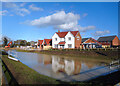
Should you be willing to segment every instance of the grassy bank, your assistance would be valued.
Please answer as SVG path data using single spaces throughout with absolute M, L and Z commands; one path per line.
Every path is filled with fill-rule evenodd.
M 119 52 L 115 50 L 116 51 L 112 50 L 106 50 L 108 51 L 102 50 L 89 50 L 91 51 L 83 50 L 82 51 L 76 50 L 41 50 L 43 51 L 35 50 L 27 50 L 15 49 L 19 52 L 26 52 L 39 53 L 43 54 L 56 55 L 66 56 L 70 57 L 74 57 L 79 58 L 79 57 L 83 58 L 87 58 L 100 59 L 112 60 L 120 58 L 118 56 L 120 53 Z
M 7 55 L 3 55 L 2 58 L 2 59 L 8 67 L 11 72 L 15 78 L 18 83 L 21 84 L 57 84 L 61 83 L 52 78 L 42 75 L 38 73 L 32 69 L 25 65 L 20 62 L 18 62 L 11 60 L 7 58 Z

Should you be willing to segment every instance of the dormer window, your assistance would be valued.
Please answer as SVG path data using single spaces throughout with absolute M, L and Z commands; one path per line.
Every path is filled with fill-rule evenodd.
M 71 37 L 68 37 L 68 40 L 71 40 Z

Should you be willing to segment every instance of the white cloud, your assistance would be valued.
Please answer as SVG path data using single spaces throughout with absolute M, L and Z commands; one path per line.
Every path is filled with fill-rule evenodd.
M 30 9 L 34 11 L 43 11 L 43 9 L 35 6 L 34 4 L 33 4 L 29 6 L 29 10 Z
M 2 10 L 4 11 L 0 11 L 0 15 L 5 15 L 9 12 L 6 10 Z
M 102 36 L 110 33 L 110 31 L 109 30 L 106 30 L 102 31 L 97 31 L 92 35 L 97 36 Z
M 26 3 L 22 3 L 21 2 L 20 7 L 24 7 Z
M 90 30 L 96 29 L 95 28 L 95 26 L 92 26 L 82 27 L 79 25 L 78 24 L 78 20 L 80 19 L 80 15 L 72 13 L 73 12 L 65 13 L 65 11 L 59 11 L 51 15 L 43 17 L 41 17 L 38 19 L 37 19 L 30 21 L 26 21 L 23 23 L 28 24 L 34 26 L 36 26 L 40 28 L 41 27 L 45 27 L 52 26 L 56 29 L 73 30 L 79 30 L 83 32 Z
M 21 9 L 16 9 L 16 14 L 21 16 L 25 16 L 26 14 L 30 14 L 30 11 L 25 8 L 19 8 Z
M 93 26 L 89 26 L 83 27 L 80 26 L 78 27 L 81 32 L 85 32 L 91 30 L 93 30 L 97 27 Z
M 85 17 L 89 14 L 85 13 L 84 12 L 83 17 Z
M 7 8 L 11 9 L 12 12 L 14 12 L 16 14 L 21 16 L 24 16 L 28 14 L 30 14 L 30 11 L 28 9 L 24 8 L 21 7 L 21 4 L 10 3 L 12 2 L 4 3 L 4 5 Z M 22 3 L 22 4 L 24 4 Z M 23 5 L 22 6 L 23 6 Z

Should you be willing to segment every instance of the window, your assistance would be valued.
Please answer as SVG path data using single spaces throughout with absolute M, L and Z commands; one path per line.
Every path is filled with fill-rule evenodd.
M 79 38 L 81 37 L 77 36 L 77 40 L 79 40 Z
M 57 44 L 53 45 L 56 47 L 54 48 L 58 48 L 58 45 Z
M 78 35 L 77 38 L 80 38 Z
M 55 41 L 57 41 L 57 38 L 55 38 Z
M 71 37 L 68 37 L 68 40 L 71 40 Z
M 72 44 L 68 44 L 68 48 L 72 48 Z

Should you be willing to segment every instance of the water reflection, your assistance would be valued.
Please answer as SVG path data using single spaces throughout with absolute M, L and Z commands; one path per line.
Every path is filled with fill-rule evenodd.
M 68 57 L 69 58 L 53 55 L 49 55 L 34 53 L 21 52 L 17 52 L 17 55 L 20 61 L 25 64 L 32 68 L 33 69 L 41 74 L 46 75 L 50 77 L 56 78 L 57 79 L 61 79 L 66 77 L 67 76 L 80 74 L 80 73 L 93 68 L 97 68 L 99 65 L 100 64 L 96 61 L 92 62 L 88 60 L 82 59 L 84 60 L 77 60 L 71 59 Z
M 73 61 L 75 60 L 68 60 L 63 58 L 61 59 L 62 58 L 57 58 L 54 56 L 52 56 L 52 68 L 55 73 L 58 72 L 64 72 L 68 75 L 70 75 L 80 73 L 81 67 L 81 62 Z

